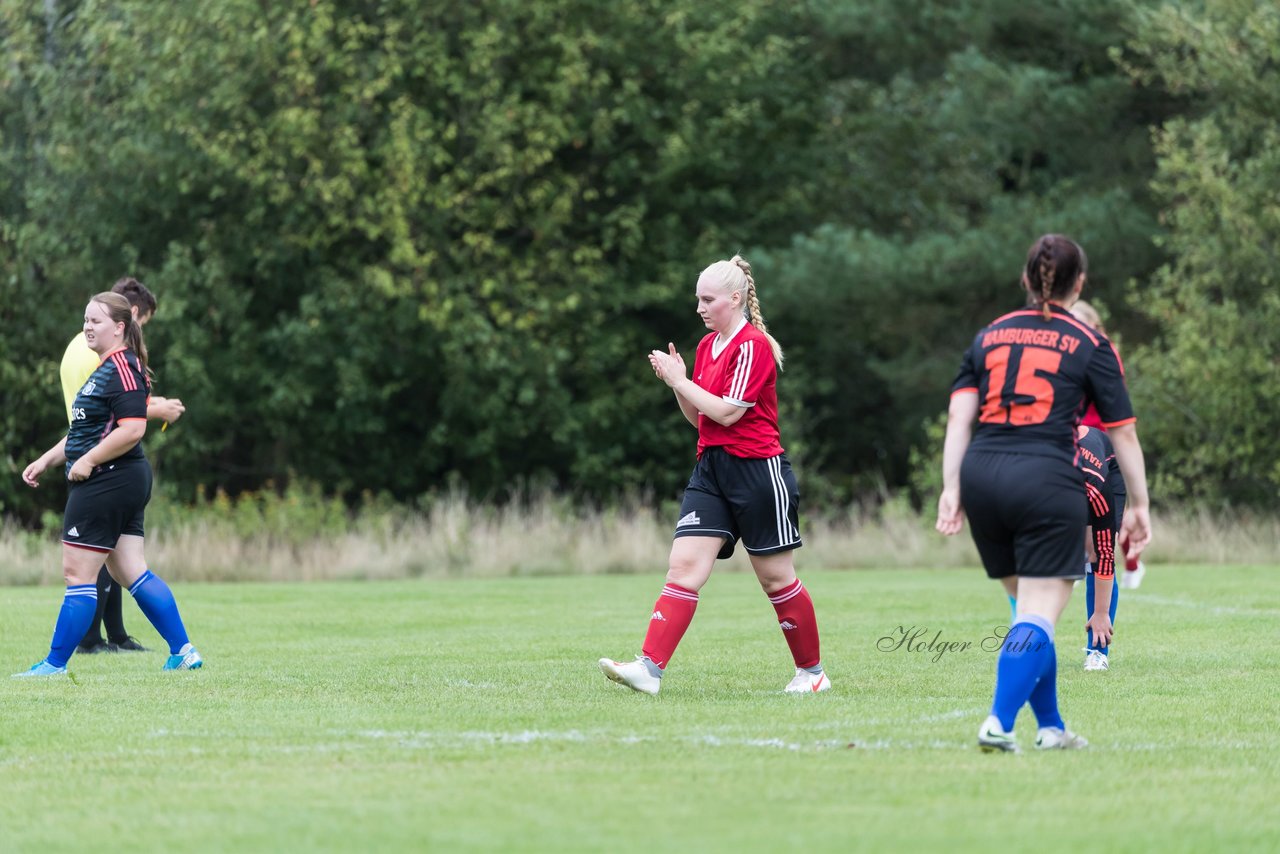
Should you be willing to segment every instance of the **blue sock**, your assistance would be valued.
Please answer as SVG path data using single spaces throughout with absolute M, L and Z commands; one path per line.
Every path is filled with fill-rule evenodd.
M 1053 727 L 1066 729 L 1057 705 L 1056 678 L 1057 672 L 1056 651 L 1051 642 L 1050 654 L 1043 673 L 1027 699 L 1037 720 L 1038 727 Z
M 1090 572 L 1087 576 L 1086 601 L 1086 619 L 1092 616 L 1095 600 L 1094 574 Z M 1118 604 L 1120 586 L 1117 578 L 1113 580 L 1111 599 L 1109 607 L 1109 617 L 1114 627 Z M 1089 651 L 1099 650 L 1106 654 L 1109 648 L 1095 646 L 1091 631 L 1086 629 L 1087 641 L 1087 647 Z
M 1094 574 L 1091 572 L 1086 575 L 1086 589 L 1085 604 L 1086 620 L 1091 619 L 1095 603 L 1095 581 Z M 1093 642 L 1092 630 L 1086 629 L 1087 651 L 1093 651 L 1096 649 Z
M 171 654 L 177 654 L 189 640 L 175 600 L 167 584 L 159 577 L 147 570 L 134 582 L 129 591 L 144 614 L 169 645 Z
M 1016 597 L 1012 595 L 1008 595 L 1009 602 L 1011 610 L 1011 625 L 1017 618 L 1017 602 Z
M 68 585 L 65 590 L 64 599 L 55 626 L 47 661 L 56 667 L 65 667 L 79 642 L 84 636 L 93 622 L 97 607 L 97 594 L 96 583 L 81 585 Z
M 999 718 L 1002 728 L 1007 732 L 1012 731 L 1018 712 L 1027 701 L 1041 676 L 1046 670 L 1048 660 L 1055 655 L 1052 639 L 1054 630 L 1048 621 L 1036 615 L 1025 615 L 1016 621 L 1005 638 L 998 659 L 995 693 L 991 713 Z

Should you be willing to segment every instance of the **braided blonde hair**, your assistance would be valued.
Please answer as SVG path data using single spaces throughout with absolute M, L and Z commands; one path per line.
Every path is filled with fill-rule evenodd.
M 1092 305 L 1084 300 L 1077 300 L 1070 310 L 1075 317 L 1105 335 L 1107 334 L 1099 313 Z
M 735 255 L 731 259 L 719 261 L 709 266 L 703 273 L 717 277 L 728 291 L 744 292 L 744 311 L 750 323 L 766 337 L 769 342 L 776 365 L 781 371 L 784 361 L 784 355 L 780 344 L 768 331 L 760 308 L 756 286 L 749 263 L 739 255 Z

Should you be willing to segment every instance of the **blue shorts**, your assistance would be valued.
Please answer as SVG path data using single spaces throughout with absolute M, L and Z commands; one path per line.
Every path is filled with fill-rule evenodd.
M 755 459 L 735 457 L 717 446 L 704 449 L 693 471 L 685 492 L 674 536 L 706 536 L 723 538 L 727 541 L 717 557 L 724 559 L 731 556 L 739 538 L 750 555 L 766 555 L 796 549 L 802 545 L 798 529 L 798 511 L 799 495 L 796 477 L 784 453 L 771 458 Z

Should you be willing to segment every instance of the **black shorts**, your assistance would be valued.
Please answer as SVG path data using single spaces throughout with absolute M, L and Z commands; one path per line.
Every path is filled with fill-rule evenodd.
M 961 500 L 969 521 L 972 536 L 989 578 L 1002 578 L 1015 576 L 1074 579 L 1084 577 L 1083 545 L 1088 516 L 1083 473 L 1075 466 L 1053 457 L 972 450 L 965 455 L 961 468 Z
M 151 496 L 152 474 L 148 462 L 144 459 L 114 465 L 106 464 L 84 481 L 69 481 L 69 491 L 64 514 L 62 541 L 68 545 L 106 553 L 112 551 L 121 535 L 144 536 L 144 509 Z
M 730 557 L 739 538 L 750 555 L 765 555 L 796 549 L 802 545 L 798 530 L 798 483 L 785 454 L 763 459 L 738 458 L 717 447 L 705 448 L 694 469 L 685 492 L 674 536 L 714 536 L 728 539 L 718 556 L 722 559 Z

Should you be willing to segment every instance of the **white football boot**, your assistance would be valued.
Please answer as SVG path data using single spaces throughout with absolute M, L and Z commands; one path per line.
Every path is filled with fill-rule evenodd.
M 1132 571 L 1125 570 L 1122 574 L 1118 573 L 1120 575 L 1119 582 L 1122 589 L 1138 589 L 1145 575 L 1145 565 L 1140 559 L 1136 569 Z
M 981 725 L 978 735 L 978 746 L 984 752 L 999 752 L 1020 753 L 1014 732 L 1004 732 L 998 716 L 990 715 Z
M 1049 750 L 1060 749 L 1064 750 L 1081 749 L 1088 747 L 1088 741 L 1068 729 L 1052 727 L 1045 727 L 1038 730 L 1035 746 L 1037 750 Z
M 634 661 L 625 663 L 606 658 L 600 659 L 598 663 L 605 676 L 612 681 L 638 692 L 653 695 L 658 694 L 661 686 L 661 677 L 652 675 L 647 664 L 642 656 L 637 656 Z
M 797 668 L 795 675 L 784 689 L 785 693 L 801 694 L 816 693 L 826 691 L 831 688 L 831 682 L 824 672 L 815 675 L 803 669 Z

